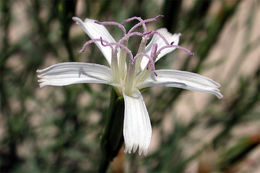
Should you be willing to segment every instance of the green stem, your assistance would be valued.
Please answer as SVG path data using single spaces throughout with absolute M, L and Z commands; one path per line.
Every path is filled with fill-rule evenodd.
M 110 162 L 117 156 L 119 151 L 122 146 L 123 142 L 123 131 L 124 111 L 124 101 L 122 97 L 118 97 L 115 91 L 112 88 L 111 94 L 109 110 L 108 115 L 104 115 L 108 117 L 104 133 L 101 140 L 101 146 L 103 154 L 103 157 L 101 163 L 100 162 L 99 172 L 106 172 Z

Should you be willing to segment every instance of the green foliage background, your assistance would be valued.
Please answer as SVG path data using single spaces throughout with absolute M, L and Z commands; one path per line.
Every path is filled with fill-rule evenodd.
M 0 7 L 0 153 L 0 172 L 96 172 L 102 159 L 100 140 L 104 130 L 106 119 L 106 115 L 109 105 L 110 90 L 109 86 L 84 84 L 62 87 L 46 87 L 41 89 L 38 87 L 36 70 L 58 62 L 73 61 L 104 63 L 104 59 L 98 49 L 92 45 L 85 55 L 76 53 L 88 38 L 72 20 L 72 16 L 78 16 L 82 18 L 93 18 L 100 21 L 111 20 L 120 22 L 127 18 L 138 15 L 144 19 L 162 14 L 166 17 L 148 26 L 152 28 L 166 27 L 171 33 L 182 32 L 181 45 L 187 45 L 189 49 L 195 52 L 195 56 L 191 57 L 180 55 L 181 62 L 176 68 L 201 73 L 207 72 L 212 69 L 226 66 L 233 39 L 226 38 L 229 43 L 225 50 L 219 54 L 219 58 L 215 61 L 208 63 L 211 53 L 218 42 L 225 28 L 239 11 L 245 0 L 222 0 L 218 1 L 208 0 L 118 0 L 11 0 L 0 0 Z M 260 136 L 259 128 L 255 128 L 244 135 L 239 137 L 233 133 L 235 129 L 239 129 L 244 125 L 248 127 L 253 127 L 260 122 L 260 64 L 259 49 L 260 37 L 251 37 L 256 20 L 260 2 L 256 0 L 249 0 L 250 8 L 246 14 L 244 26 L 245 34 L 241 45 L 242 49 L 235 49 L 237 56 L 228 74 L 221 78 L 222 90 L 225 99 L 219 100 L 213 97 L 208 98 L 201 111 L 193 110 L 192 120 L 184 122 L 175 115 L 186 116 L 174 111 L 186 91 L 174 88 L 144 91 L 144 95 L 152 122 L 153 130 L 160 134 L 156 137 L 157 145 L 146 158 L 135 155 L 119 156 L 124 163 L 122 168 L 118 168 L 117 172 L 186 172 L 190 169 L 194 172 L 239 172 L 249 155 L 259 150 Z M 242 75 L 238 73 L 252 51 L 258 51 L 258 61 L 252 62 L 255 68 L 249 73 Z M 169 67 L 174 57 L 174 62 L 178 62 L 180 56 L 174 52 L 157 65 L 158 68 Z M 165 117 L 171 117 L 170 125 L 172 130 L 164 131 L 164 125 Z M 239 28 L 236 22 L 232 26 L 234 32 L 227 34 L 236 39 Z M 200 138 L 195 138 L 192 133 L 201 128 L 205 130 Z M 113 27 L 108 27 L 116 38 L 120 37 L 119 29 Z M 260 170 L 259 165 L 254 165 L 244 171 L 249 172 Z M 114 162 L 108 171 L 116 173 L 116 168 L 121 166 Z M 208 141 L 202 137 L 208 133 L 216 132 Z M 228 86 L 235 77 L 236 83 L 232 89 Z M 258 160 L 253 160 L 254 163 L 260 162 L 260 155 L 258 151 Z M 215 76 L 224 75 L 220 69 Z M 199 147 L 192 149 L 199 143 L 203 143 Z M 197 167 L 192 169 L 192 165 L 196 163 Z M 132 48 L 137 49 L 134 42 Z M 189 104 L 186 109 L 191 109 Z

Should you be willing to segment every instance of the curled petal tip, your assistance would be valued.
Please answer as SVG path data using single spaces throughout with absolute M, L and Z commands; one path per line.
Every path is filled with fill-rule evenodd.
M 75 17 L 72 17 L 72 20 L 76 22 L 78 24 L 79 21 L 81 21 L 81 19 L 77 17 L 73 16 Z
M 143 149 L 139 148 L 139 152 L 138 153 L 140 157 L 142 155 L 145 156 L 148 154 L 148 149 L 142 148 Z
M 44 76 L 42 74 L 38 74 L 37 76 L 38 78 L 42 78 Z
M 45 85 L 41 83 L 39 85 L 40 88 L 43 88 Z
M 216 95 L 218 99 L 222 99 L 223 97 L 224 96 L 220 93 L 217 94 L 219 95 Z
M 134 153 L 137 151 L 138 145 L 133 145 L 133 150 L 132 148 L 133 152 Z

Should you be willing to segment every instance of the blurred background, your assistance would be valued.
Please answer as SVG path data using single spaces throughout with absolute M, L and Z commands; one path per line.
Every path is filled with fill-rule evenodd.
M 102 156 L 100 145 L 100 140 L 105 124 L 111 88 L 103 85 L 87 84 L 81 84 L 62 87 L 49 87 L 39 88 L 36 71 L 56 63 L 71 61 L 92 62 L 104 64 L 105 60 L 99 50 L 94 45 L 90 46 L 84 54 L 77 54 L 83 44 L 89 39 L 79 26 L 71 20 L 72 16 L 77 16 L 81 18 L 92 18 L 100 21 L 111 20 L 119 22 L 133 16 L 139 16 L 144 19 L 163 14 L 165 17 L 147 25 L 149 29 L 165 27 L 172 33 L 182 33 L 180 45 L 193 51 L 196 55 L 189 57 L 179 49 L 170 54 L 157 64 L 157 69 L 168 68 L 191 71 L 205 75 L 220 83 L 224 98 L 220 101 L 212 95 L 173 88 L 156 87 L 142 92 L 152 121 L 153 133 L 151 147 L 147 157 L 141 157 L 136 154 L 124 155 L 121 151 L 116 159 L 111 164 L 108 172 L 118 173 L 122 172 L 131 173 L 161 172 L 188 173 L 208 173 L 212 172 L 225 173 L 260 173 L 260 165 L 260 39 L 260 0 L 123 0 L 0 0 L 0 141 L 0 172 L 50 173 L 55 172 L 97 172 Z M 108 26 L 109 30 L 117 40 L 123 35 L 117 27 Z M 136 50 L 136 44 L 132 42 L 131 49 Z M 126 26 L 128 29 L 136 23 L 132 22 Z

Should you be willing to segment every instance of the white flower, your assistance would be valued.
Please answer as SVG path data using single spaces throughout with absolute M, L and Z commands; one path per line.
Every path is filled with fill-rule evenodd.
M 56 64 L 42 70 L 37 70 L 40 84 L 40 88 L 47 85 L 57 86 L 61 86 L 80 83 L 100 83 L 112 85 L 119 95 L 123 96 L 125 105 L 124 121 L 123 134 L 125 142 L 125 152 L 129 153 L 134 152 L 138 149 L 140 154 L 147 154 L 151 139 L 152 131 L 150 120 L 144 101 L 140 92 L 140 89 L 153 86 L 161 86 L 174 87 L 197 91 L 210 93 L 215 95 L 219 98 L 223 97 L 219 90 L 220 85 L 211 79 L 194 73 L 176 70 L 155 70 L 154 63 L 167 54 L 178 48 L 183 50 L 192 56 L 192 53 L 186 49 L 178 46 L 180 34 L 171 34 L 164 28 L 153 31 L 147 32 L 146 23 L 154 21 L 161 16 L 144 20 L 138 17 L 127 19 L 124 23 L 134 20 L 140 21 L 127 32 L 122 24 L 114 22 L 100 22 L 90 19 L 83 21 L 75 16 L 73 19 L 85 32 L 91 39 L 85 44 L 80 52 L 83 52 L 90 43 L 95 43 L 101 51 L 108 62 L 109 66 L 90 63 L 74 62 L 68 62 Z M 131 51 L 127 47 L 129 38 L 133 36 L 141 36 L 142 38 L 137 55 L 133 56 Z M 117 42 L 110 34 L 103 25 L 115 25 L 121 28 L 124 34 L 123 38 Z M 144 32 L 141 33 L 134 30 L 139 27 L 143 27 Z M 152 34 L 154 36 L 146 47 L 147 41 Z

